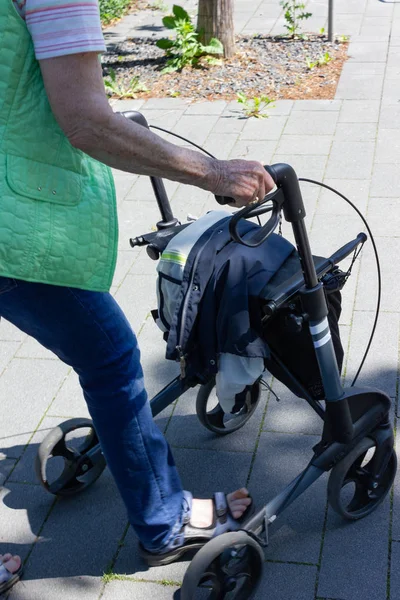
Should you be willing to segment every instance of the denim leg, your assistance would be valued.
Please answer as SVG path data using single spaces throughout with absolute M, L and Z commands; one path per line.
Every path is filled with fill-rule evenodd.
M 106 459 L 127 509 L 129 520 L 145 548 L 153 552 L 165 546 L 180 527 L 182 508 L 182 488 L 169 446 L 153 420 L 144 384 L 139 350 L 136 338 L 121 309 L 109 294 L 0 278 L 0 315 L 53 351 L 62 361 L 72 366 L 78 375 L 88 407 Z

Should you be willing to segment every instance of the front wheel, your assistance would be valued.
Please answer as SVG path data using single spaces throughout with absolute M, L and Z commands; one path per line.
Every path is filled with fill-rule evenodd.
M 259 544 L 244 531 L 236 531 L 223 534 L 209 541 L 195 556 L 191 562 L 185 574 L 181 590 L 181 600 L 250 600 L 254 595 L 259 585 L 262 574 L 264 559 L 264 554 Z
M 371 486 L 371 466 L 376 446 L 373 439 L 366 437 L 359 442 L 331 471 L 328 484 L 328 500 L 333 510 L 348 520 L 357 520 L 363 518 L 373 512 L 382 502 L 390 490 L 396 474 L 397 466 L 397 456 L 393 449 L 386 468 L 378 482 Z

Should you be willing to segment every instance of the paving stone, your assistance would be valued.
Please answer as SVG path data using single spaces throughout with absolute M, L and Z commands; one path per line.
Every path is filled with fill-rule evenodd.
M 4 318 L 1 318 L 0 327 L 0 342 L 11 341 L 17 341 L 22 342 L 27 336 Z
M 26 579 L 45 579 L 54 577 L 75 579 L 85 576 L 100 578 L 107 569 L 115 553 L 127 523 L 126 512 L 110 473 L 106 470 L 97 482 L 83 492 L 57 502 L 43 527 L 40 543 L 36 543 L 25 569 L 24 575 Z M 52 497 L 37 486 L 30 486 L 29 489 L 40 490 L 52 502 Z M 51 556 L 52 560 L 47 559 Z
M 125 198 L 138 178 L 138 176 L 136 175 L 119 171 L 113 170 L 114 183 L 115 187 L 117 200 L 118 204 Z
M 344 100 L 339 117 L 339 123 L 371 123 L 377 122 L 379 118 L 380 104 L 379 100 Z
M 367 220 L 374 235 L 385 237 L 395 237 L 398 235 L 400 228 L 400 215 L 398 209 L 398 198 L 376 198 L 370 197 L 368 205 Z M 383 214 L 386 217 L 382 218 Z
M 8 365 L 20 347 L 21 343 L 17 341 L 14 342 L 10 341 L 2 341 L 0 344 L 0 374 L 6 369 Z
M 295 100 L 293 107 L 293 112 L 302 111 L 339 111 L 342 105 L 342 101 L 337 99 L 331 100 Z
M 382 288 L 381 311 L 393 311 L 397 312 L 399 309 L 396 287 L 399 275 L 399 268 L 396 259 L 399 243 L 398 238 L 393 238 L 387 237 L 377 238 L 375 240 L 377 246 L 381 267 Z M 356 310 L 369 310 L 374 311 L 376 307 L 377 291 L 377 280 L 375 259 L 371 250 L 363 256 L 357 293 L 356 306 Z
M 265 164 L 270 164 L 278 141 L 263 141 L 239 140 L 232 149 L 230 157 L 233 158 L 238 158 L 252 160 L 256 160 Z
M 157 598 L 157 600 L 173 600 L 179 597 L 178 592 L 179 588 L 172 585 L 163 585 L 152 583 L 148 583 L 125 581 L 111 581 L 105 588 L 102 600 L 132 600 L 133 598 L 136 600 L 148 600 L 150 597 Z
M 262 120 L 253 118 L 248 119 L 240 135 L 240 140 L 275 140 L 279 139 L 283 131 L 287 121 L 287 116 L 270 116 L 271 117 Z M 271 109 L 270 114 L 274 110 Z
M 375 144 L 372 142 L 350 142 L 334 141 L 332 147 L 328 161 L 325 176 L 329 178 L 360 179 L 369 179 L 371 175 L 374 153 L 374 148 Z
M 195 102 L 188 106 L 185 111 L 184 115 L 220 115 L 225 109 L 227 105 L 227 101 L 219 100 L 211 102 L 205 101 Z
M 397 164 L 377 164 L 374 166 L 371 186 L 370 192 L 371 196 L 380 197 L 399 197 L 400 181 L 400 172 Z
M 389 505 L 388 497 L 380 508 L 366 518 L 355 522 L 347 522 L 329 510 L 327 528 L 325 533 L 318 589 L 317 593 L 319 597 L 330 598 L 339 598 L 345 600 L 386 600 L 388 553 Z
M 174 128 L 174 132 L 185 137 L 189 140 L 201 145 L 205 145 L 208 136 L 211 132 L 219 117 L 215 115 L 198 115 L 195 120 L 189 115 L 184 115 L 179 120 Z
M 135 261 L 135 256 L 132 250 L 123 250 L 118 252 L 117 258 L 117 262 L 114 276 L 113 281 L 113 285 L 119 287 L 127 275 L 131 270 Z
M 396 476 L 394 484 L 393 503 L 392 537 L 393 540 L 400 542 L 400 470 L 398 470 Z M 398 458 L 400 455 L 400 441 L 399 430 L 400 420 L 397 418 L 397 432 L 395 448 Z M 392 564 L 398 564 L 393 561 Z M 395 569 L 397 572 L 398 574 L 398 569 Z M 399 551 L 400 549 L 400 543 L 399 545 Z M 400 590 L 400 587 L 397 588 Z
M 400 600 L 400 576 L 398 567 L 400 559 L 400 542 L 392 542 L 391 559 L 391 573 L 390 600 Z
M 375 140 L 377 132 L 377 127 L 376 123 L 338 123 L 335 134 L 335 141 L 349 141 L 358 142 L 371 141 Z
M 224 112 L 219 118 L 217 122 L 213 128 L 212 133 L 216 134 L 221 133 L 228 133 L 232 134 L 235 133 L 239 134 L 243 129 L 247 121 L 246 117 L 244 115 L 243 110 L 239 109 L 240 105 L 235 109 L 229 109 L 229 104 L 227 108 Z
M 72 418 L 76 417 L 89 418 L 89 414 L 86 403 L 84 399 L 81 387 L 79 383 L 78 377 L 72 370 L 64 381 L 48 411 L 48 416 L 66 418 Z
M 285 116 L 289 115 L 292 109 L 294 110 L 296 106 L 298 101 L 287 100 L 283 99 L 284 100 L 278 100 L 274 102 L 273 117 L 280 116 Z
M 31 485 L 24 485 L 13 483 L 7 483 L 0 491 L 1 500 L 0 509 L 1 530 L 0 535 L 0 553 L 8 552 L 20 555 L 23 561 L 27 556 L 32 544 L 35 542 L 47 514 L 54 501 L 54 497 L 47 493 L 41 486 Z M 40 535 L 39 544 L 45 541 Z
M 297 176 L 301 178 L 306 178 L 321 179 L 324 171 L 327 160 L 327 156 L 321 155 L 314 155 L 312 156 L 308 155 L 282 154 L 275 153 L 273 157 L 273 163 L 286 163 L 292 166 L 296 172 Z
M 342 74 L 337 87 L 336 97 L 340 99 L 366 100 L 379 99 L 382 91 L 384 74 L 382 69 L 385 67 L 385 63 L 351 63 L 349 62 L 344 64 Z M 366 28 L 363 32 L 367 33 Z
M 49 350 L 43 346 L 32 337 L 28 336 L 24 342 L 21 345 L 20 344 L 15 356 L 18 358 L 34 358 L 54 360 L 58 360 L 57 356 Z
M 1 488 L 3 486 L 5 481 L 14 467 L 17 460 L 13 459 L 5 458 L 5 454 L 1 453 L 0 462 L 0 484 Z
M 114 112 L 136 111 L 140 111 L 144 104 L 145 104 L 145 100 L 141 99 L 116 99 L 110 101 Z
M 398 349 L 399 323 L 399 315 L 395 313 L 389 313 L 381 312 L 374 340 L 358 381 L 359 386 L 371 386 L 381 390 L 393 398 L 396 394 L 397 375 L 398 367 L 397 363 Z M 369 339 L 375 314 L 371 311 L 355 311 L 353 320 L 346 376 L 346 383 L 350 384 L 361 362 Z
M 280 139 L 276 152 L 282 154 L 320 155 L 328 155 L 330 151 L 332 140 L 331 136 L 292 135 L 283 135 Z
M 55 396 L 68 371 L 68 367 L 60 362 L 40 359 L 35 360 L 19 359 L 13 359 L 0 379 L 0 393 L 2 400 L 3 414 L 0 427 L 0 436 L 8 436 L 17 435 L 21 433 L 33 432 L 45 411 Z M 23 409 L 29 405 L 29 410 Z M 15 407 L 19 407 L 16 413 Z
M 400 129 L 400 106 L 396 105 L 385 105 L 385 103 L 382 107 L 379 122 L 380 127 L 383 129 Z
M 87 600 L 98 600 L 103 585 L 100 578 L 82 576 L 38 579 L 34 579 L 35 575 L 32 574 L 33 579 L 29 579 L 24 575 L 23 579 L 13 588 L 10 595 L 8 596 L 9 600 L 54 600 L 54 598 L 68 598 L 68 600 L 81 600 L 83 596 Z
M 368 199 L 369 187 L 370 183 L 368 179 L 363 180 L 347 179 L 336 179 L 324 178 L 324 183 L 344 195 L 365 215 Z M 322 189 L 318 201 L 318 214 L 350 215 L 353 216 L 356 214 L 353 209 L 346 201 L 335 194 L 331 191 L 326 189 Z M 360 231 L 365 229 L 360 219 Z
M 238 140 L 238 134 L 236 133 L 231 134 L 227 133 L 211 133 L 207 140 L 207 150 L 213 154 L 220 159 L 228 159 L 233 148 L 235 144 Z M 204 190 L 203 195 L 204 197 Z
M 326 477 L 323 476 L 315 483 L 279 516 L 270 528 L 270 544 L 266 551 L 266 558 L 273 560 L 318 564 L 325 510 L 326 496 Z M 249 487 L 257 505 L 261 506 L 283 490 L 307 465 L 312 456 L 312 448 L 319 440 L 318 436 L 295 434 L 261 433 L 258 449 L 250 478 Z
M 259 588 L 254 597 L 255 600 L 264 600 L 271 597 L 275 600 L 287 600 L 291 599 L 302 600 L 314 600 L 315 592 L 316 567 L 312 566 L 289 564 L 283 564 L 267 562 L 264 566 L 264 571 Z
M 356 214 L 356 217 L 349 216 L 344 219 L 342 215 L 326 214 L 320 214 L 317 212 L 313 220 L 310 235 L 310 241 L 313 254 L 320 256 L 329 256 L 345 244 L 356 237 L 360 230 L 364 230 L 362 226 L 360 228 L 360 221 Z
M 273 389 L 281 401 L 278 402 L 274 396 L 270 393 L 268 404 L 263 430 L 277 433 L 306 434 L 320 435 L 322 431 L 322 422 L 320 418 L 307 403 L 305 400 L 297 397 L 291 392 L 282 383 L 275 379 L 273 385 Z
M 156 299 L 156 282 L 155 275 L 134 275 L 128 274 L 116 293 L 115 298 L 124 312 L 134 331 L 138 333 L 141 327 L 148 316 L 151 310 L 157 306 Z M 146 298 L 146 302 L 138 302 L 138 298 Z
M 358 62 L 386 62 L 388 45 L 388 42 L 355 42 L 352 40 L 348 53 L 351 60 Z
M 338 117 L 338 111 L 321 111 L 317 112 L 311 111 L 293 111 L 288 119 L 284 130 L 284 134 L 291 135 L 330 135 L 334 133 Z
M 399 80 L 387 79 L 384 84 L 383 89 L 383 99 L 387 98 L 392 99 L 395 101 L 399 101 L 400 97 L 400 89 Z
M 143 107 L 143 112 L 146 110 L 151 110 L 155 109 L 159 110 L 172 109 L 180 109 L 185 110 L 191 104 L 190 100 L 181 98 L 152 98 L 147 100 Z

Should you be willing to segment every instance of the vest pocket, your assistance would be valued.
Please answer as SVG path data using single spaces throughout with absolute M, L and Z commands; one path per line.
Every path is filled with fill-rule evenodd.
M 11 190 L 17 194 L 32 199 L 64 205 L 76 205 L 80 202 L 82 192 L 81 175 L 77 172 L 7 153 L 6 162 L 7 183 Z

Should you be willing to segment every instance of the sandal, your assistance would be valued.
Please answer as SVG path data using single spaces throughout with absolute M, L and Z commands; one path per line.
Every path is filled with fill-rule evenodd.
M 10 572 L 6 567 L 3 561 L 0 561 L 0 594 L 2 594 L 8 590 L 18 582 L 22 574 L 22 563 L 15 573 Z
M 184 491 L 183 494 L 187 505 L 184 512 L 182 529 L 176 537 L 159 553 L 155 553 L 145 550 L 143 546 L 139 544 L 140 553 L 142 558 L 146 561 L 149 566 L 158 566 L 167 565 L 179 559 L 188 552 L 193 551 L 197 551 L 205 545 L 211 539 L 229 531 L 237 531 L 255 510 L 253 501 L 244 512 L 240 519 L 234 519 L 229 508 L 225 493 L 219 492 L 215 493 L 213 497 L 213 522 L 210 527 L 203 528 L 199 528 L 192 526 L 190 521 L 193 497 L 190 492 Z

